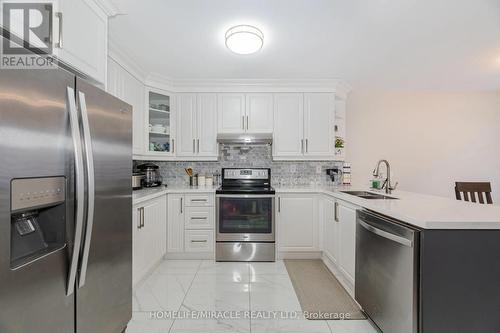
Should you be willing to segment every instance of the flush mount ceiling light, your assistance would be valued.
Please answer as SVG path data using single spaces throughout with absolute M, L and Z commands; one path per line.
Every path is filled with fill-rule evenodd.
M 262 48 L 264 40 L 264 36 L 261 30 L 253 26 L 247 25 L 238 25 L 231 28 L 226 32 L 225 37 L 225 43 L 228 49 L 237 54 L 246 55 L 254 53 L 258 51 Z

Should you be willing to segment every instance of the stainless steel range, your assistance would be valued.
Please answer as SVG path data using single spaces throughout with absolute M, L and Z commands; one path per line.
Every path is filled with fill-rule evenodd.
M 271 185 L 271 169 L 246 169 L 224 168 L 222 172 L 222 185 L 216 192 L 217 231 L 216 240 L 216 261 L 275 261 L 275 192 Z

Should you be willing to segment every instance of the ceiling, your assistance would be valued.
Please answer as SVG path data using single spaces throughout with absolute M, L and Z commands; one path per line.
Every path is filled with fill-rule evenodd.
M 113 0 L 121 14 L 110 20 L 110 40 L 133 59 L 145 72 L 176 79 L 344 79 L 355 87 L 395 89 L 448 90 L 500 90 L 500 1 L 496 0 L 211 0 Z M 232 54 L 224 45 L 224 33 L 230 27 L 239 24 L 251 24 L 260 28 L 265 36 L 264 47 L 258 54 L 246 56 Z

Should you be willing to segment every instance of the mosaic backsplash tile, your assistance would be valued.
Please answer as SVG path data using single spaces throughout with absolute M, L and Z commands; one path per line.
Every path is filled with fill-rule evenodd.
M 221 145 L 219 153 L 219 161 L 189 161 L 185 162 L 169 161 L 150 161 L 160 166 L 160 171 L 164 181 L 169 185 L 189 185 L 189 180 L 184 170 L 186 168 L 191 167 L 195 173 L 202 175 L 212 175 L 223 168 L 230 167 L 246 167 L 271 168 L 272 186 L 308 185 L 323 186 L 332 184 L 330 177 L 326 175 L 326 169 L 334 167 L 342 167 L 343 162 L 325 161 L 272 161 L 272 150 L 270 146 L 256 146 L 241 148 L 234 146 Z M 146 161 L 134 161 L 134 165 L 141 163 Z

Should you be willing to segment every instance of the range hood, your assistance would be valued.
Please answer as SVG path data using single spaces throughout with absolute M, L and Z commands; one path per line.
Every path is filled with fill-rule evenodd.
M 217 142 L 222 144 L 233 145 L 272 145 L 272 138 L 273 137 L 272 133 L 256 133 L 232 134 L 227 133 L 223 134 L 217 134 Z

